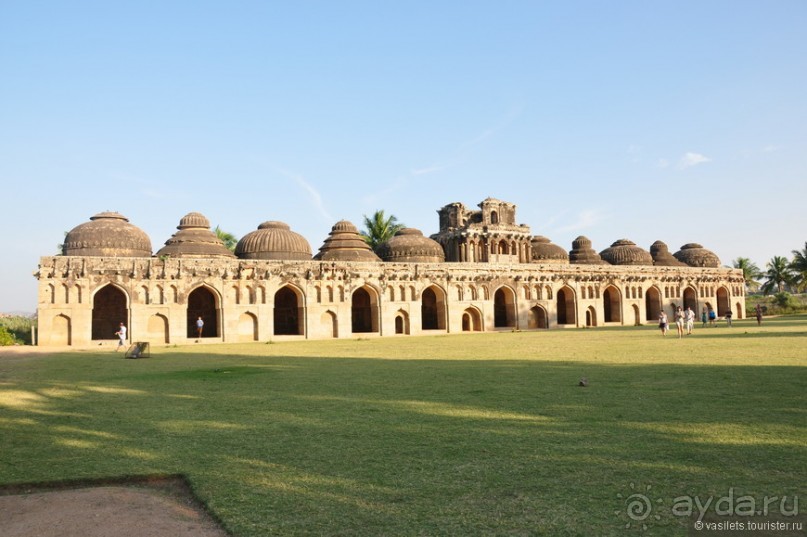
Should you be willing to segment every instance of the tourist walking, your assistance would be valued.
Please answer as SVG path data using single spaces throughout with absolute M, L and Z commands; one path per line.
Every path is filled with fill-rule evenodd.
M 687 310 L 685 311 L 685 315 L 686 331 L 687 335 L 691 335 L 694 325 L 695 316 L 694 312 L 691 307 L 687 307 Z
M 120 348 L 125 346 L 127 335 L 127 329 L 124 323 L 121 322 L 118 330 L 115 334 L 119 339 L 118 344 L 115 350 L 116 353 Z
M 762 308 L 760 303 L 757 303 L 755 307 L 755 312 L 756 318 L 758 325 L 761 325 L 762 317 Z
M 713 309 L 709 308 L 708 313 L 709 325 L 713 327 L 716 326 L 716 313 Z
M 725 318 L 727 323 L 727 327 L 731 327 L 732 325 L 732 316 L 733 314 L 731 310 L 728 310 L 725 315 Z
M 701 319 L 702 321 L 702 328 L 705 328 L 707 325 L 707 310 L 705 306 L 702 309 Z
M 681 306 L 678 306 L 675 312 L 675 320 L 677 327 L 678 337 L 682 339 L 684 332 L 684 313 Z
M 197 341 L 202 337 L 204 322 L 201 316 L 200 315 L 197 319 L 196 323 L 197 335 Z
M 659 327 L 663 336 L 666 336 L 668 328 L 668 319 L 667 314 L 663 311 L 662 310 L 659 316 Z

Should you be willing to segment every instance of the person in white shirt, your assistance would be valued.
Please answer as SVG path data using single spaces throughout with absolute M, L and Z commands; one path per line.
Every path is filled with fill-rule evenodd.
M 114 334 L 118 336 L 119 340 L 118 346 L 116 348 L 116 353 L 120 348 L 125 346 L 127 335 L 127 329 L 125 325 L 121 321 L 118 331 Z

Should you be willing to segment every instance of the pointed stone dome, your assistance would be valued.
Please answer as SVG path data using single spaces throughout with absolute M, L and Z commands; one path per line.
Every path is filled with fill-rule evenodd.
M 311 248 L 307 240 L 301 235 L 290 230 L 290 226 L 282 222 L 276 221 L 267 221 L 259 225 L 256 231 L 252 231 L 240 239 L 235 250 L 235 255 L 242 259 L 293 260 L 310 260 L 312 256 Z
M 403 228 L 387 241 L 381 244 L 377 249 L 379 257 L 386 262 L 405 262 L 436 263 L 445 262 L 444 252 L 440 244 L 433 240 L 424 236 L 420 230 L 412 228 Z
M 653 265 L 653 259 L 650 253 L 638 246 L 632 241 L 626 239 L 622 239 L 616 241 L 600 253 L 601 258 L 605 261 L 613 265 Z
M 177 227 L 179 231 L 166 241 L 164 246 L 154 256 L 159 257 L 167 256 L 172 257 L 194 257 L 198 258 L 213 257 L 236 257 L 224 245 L 214 232 L 210 230 L 210 222 L 205 216 L 197 212 L 191 212 L 184 216 Z
M 151 257 L 151 240 L 143 230 L 129 223 L 129 219 L 117 212 L 101 212 L 91 217 L 90 221 L 77 226 L 67 233 L 62 249 L 64 256 L 118 257 Z
M 537 263 L 560 264 L 569 264 L 569 255 L 561 246 L 551 243 L 550 239 L 543 236 L 534 236 L 531 240 L 532 260 Z
M 672 255 L 669 251 L 668 246 L 664 242 L 657 240 L 650 246 L 650 253 L 656 266 L 687 266 Z
M 591 240 L 584 236 L 579 236 L 572 242 L 572 249 L 569 253 L 569 259 L 571 264 L 608 264 L 592 247 Z
M 680 250 L 674 254 L 674 257 L 687 265 L 694 267 L 703 267 L 716 268 L 720 266 L 720 261 L 717 255 L 711 251 L 696 243 L 689 243 L 682 246 Z
M 359 233 L 355 225 L 350 222 L 345 220 L 341 220 L 334 225 L 329 235 L 325 240 L 318 253 L 313 259 L 327 261 L 346 261 L 381 262 L 380 258 L 375 254 Z

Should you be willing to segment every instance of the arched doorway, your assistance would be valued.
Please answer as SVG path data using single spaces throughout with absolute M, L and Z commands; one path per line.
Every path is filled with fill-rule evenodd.
M 69 317 L 60 314 L 55 316 L 52 321 L 52 327 L 50 337 L 50 345 L 72 345 L 72 331 L 71 320 Z
M 168 319 L 163 315 L 159 314 L 155 314 L 150 316 L 147 323 L 147 339 L 154 342 L 169 343 Z
M 516 327 L 515 300 L 515 293 L 508 287 L 501 287 L 494 292 L 494 327 L 499 328 L 512 327 Z
M 693 287 L 688 287 L 684 289 L 683 300 L 683 309 L 691 308 L 694 312 L 698 312 L 697 295 L 696 291 Z
M 548 317 L 546 311 L 543 307 L 539 306 L 534 306 L 530 311 L 529 323 L 528 328 L 533 329 L 548 329 Z
M 469 332 L 482 331 L 482 324 L 480 312 L 476 308 L 470 307 L 463 311 L 462 320 L 462 331 Z
M 613 286 L 609 286 L 604 290 L 603 295 L 604 321 L 605 323 L 621 321 L 621 297 L 619 291 Z
M 197 336 L 196 325 L 197 320 L 200 316 L 204 323 L 203 328 L 202 337 L 219 337 L 219 327 L 216 295 L 208 288 L 203 286 L 197 288 L 191 292 L 188 298 L 187 315 L 187 338 L 194 338 Z
M 648 321 L 653 321 L 658 320 L 661 312 L 661 298 L 660 291 L 655 287 L 650 287 L 645 294 L 645 319 Z
M 275 293 L 274 300 L 274 335 L 303 335 L 304 311 L 296 290 L 289 286 L 283 286 Z
M 258 327 L 257 318 L 253 313 L 246 312 L 239 315 L 238 326 L 238 340 L 242 342 L 257 341 L 258 339 Z
M 586 319 L 585 317 L 587 327 L 593 327 L 597 326 L 596 310 L 593 306 L 589 306 L 586 311 Z
M 570 287 L 565 287 L 557 291 L 556 298 L 558 325 L 572 325 L 576 324 L 575 303 L 574 296 L 574 292 Z
M 352 295 L 352 333 L 365 333 L 378 332 L 377 309 L 377 301 L 375 293 L 369 290 L 366 286 L 356 290 Z
M 395 320 L 395 334 L 410 334 L 409 325 L 409 320 L 408 315 L 404 310 L 400 310 L 396 313 Z
M 321 317 L 320 323 L 322 332 L 325 335 L 329 337 L 336 338 L 338 337 L 338 327 L 337 318 L 336 314 L 331 311 L 326 311 Z
M 422 330 L 445 330 L 445 300 L 443 290 L 436 286 L 430 286 L 423 291 L 421 295 L 421 314 Z
M 634 324 L 635 326 L 639 326 L 642 324 L 641 321 L 639 306 L 633 303 L 632 308 L 634 316 Z
M 729 299 L 728 290 L 724 287 L 719 287 L 717 290 L 717 310 L 716 312 L 718 317 L 722 317 L 731 310 Z
M 115 339 L 115 333 L 118 329 L 121 322 L 128 326 L 129 317 L 127 296 L 122 290 L 111 284 L 108 284 L 96 292 L 93 298 L 92 323 L 92 340 L 104 340 Z
M 744 318 L 742 306 L 740 302 L 736 302 L 736 310 L 735 315 L 737 319 L 742 319 Z

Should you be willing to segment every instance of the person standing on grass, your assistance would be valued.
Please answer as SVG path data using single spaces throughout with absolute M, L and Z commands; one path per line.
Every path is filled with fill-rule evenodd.
M 705 306 L 702 309 L 701 319 L 702 321 L 702 326 L 704 329 L 707 325 L 707 310 Z
M 731 310 L 730 309 L 726 311 L 725 318 L 727 323 L 727 327 L 731 327 L 732 325 L 732 316 L 733 314 Z
M 691 335 L 694 325 L 695 315 L 690 305 L 685 312 L 686 334 Z
M 681 306 L 678 306 L 675 312 L 675 320 L 677 327 L 678 337 L 682 339 L 684 332 L 684 313 Z
M 120 348 L 125 346 L 125 342 L 127 337 L 127 329 L 124 323 L 121 322 L 118 330 L 115 334 L 119 339 L 118 345 L 115 351 L 116 353 Z
M 755 307 L 755 312 L 756 318 L 758 325 L 761 325 L 762 317 L 762 308 L 760 303 L 757 303 Z
M 201 338 L 202 338 L 203 329 L 204 325 L 204 321 L 200 315 L 197 319 L 196 323 L 197 335 L 197 340 Z
M 716 313 L 713 309 L 709 308 L 708 313 L 709 325 L 713 327 L 716 326 Z
M 667 314 L 663 311 L 662 310 L 659 316 L 659 327 L 663 336 L 666 336 L 668 328 L 668 319 Z

